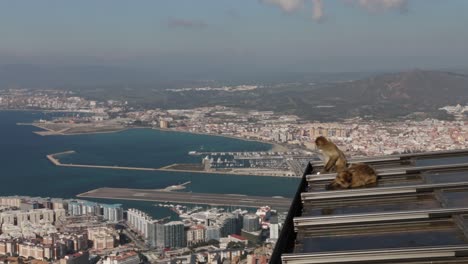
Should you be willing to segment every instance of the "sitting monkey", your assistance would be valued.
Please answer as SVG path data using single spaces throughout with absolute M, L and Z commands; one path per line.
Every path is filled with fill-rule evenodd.
M 377 182 L 377 176 L 375 170 L 367 164 L 360 163 L 356 163 L 358 164 L 353 164 L 347 169 L 338 173 L 336 177 L 333 182 L 326 186 L 326 190 L 330 190 L 345 189 L 354 188 L 375 186 Z
M 323 136 L 318 136 L 315 141 L 317 148 L 321 150 L 325 158 L 324 164 L 325 163 L 324 167 L 320 173 L 325 173 L 329 172 L 333 170 L 337 172 L 341 172 L 347 168 L 347 160 L 344 154 L 333 142 L 329 141 Z

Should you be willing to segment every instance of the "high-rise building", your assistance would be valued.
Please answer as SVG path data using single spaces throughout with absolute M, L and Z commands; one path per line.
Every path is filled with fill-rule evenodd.
M 270 234 L 269 238 L 273 240 L 274 240 L 278 239 L 279 235 L 279 227 L 278 220 L 277 216 L 272 216 L 270 220 L 270 224 L 269 231 L 270 229 Z
M 205 227 L 202 225 L 195 225 L 197 226 L 192 226 L 187 230 L 186 234 L 187 240 L 187 244 L 190 245 L 196 244 L 201 242 L 205 241 Z
M 148 233 L 148 237 L 146 240 L 147 244 L 151 247 L 156 248 L 164 248 L 165 246 L 165 239 L 164 241 L 165 236 L 164 231 L 164 225 L 162 221 L 156 220 L 148 220 L 146 222 Z
M 247 231 L 248 232 L 258 231 L 260 228 L 259 217 L 255 214 L 245 214 L 243 218 L 243 230 Z
M 119 222 L 123 220 L 123 209 L 121 204 L 102 204 L 101 207 L 103 211 L 103 219 L 112 222 Z
M 56 222 L 62 220 L 66 217 L 66 213 L 65 209 L 61 208 L 63 209 L 54 209 L 54 222 Z
M 27 210 L 39 209 L 40 205 L 37 201 L 30 200 L 26 200 L 22 199 L 19 207 L 21 211 L 22 210 L 28 211 Z
M 219 218 L 219 222 L 221 227 L 221 236 L 223 237 L 227 237 L 227 236 L 232 234 L 236 234 L 237 230 L 237 225 L 238 219 L 236 215 L 229 213 L 225 213 Z
M 134 230 L 141 234 L 146 241 L 150 236 L 150 233 L 148 229 L 149 225 L 149 223 L 153 221 L 152 217 L 145 213 L 139 210 L 130 208 L 132 209 L 128 209 L 127 214 L 127 220 L 130 227 Z
M 68 204 L 68 214 L 74 216 L 79 216 L 83 214 L 82 209 L 82 208 L 81 204 L 77 201 L 70 201 Z
M 7 206 L 15 207 L 19 208 L 21 203 L 21 198 L 16 196 L 12 197 L 1 197 L 0 200 L 0 205 Z
M 185 235 L 184 226 L 183 222 L 179 221 L 174 221 L 164 224 L 164 226 L 165 246 L 171 248 L 176 248 L 185 247 L 186 245 L 186 240 Z
M 155 230 L 155 247 L 160 248 L 164 248 L 165 246 L 165 231 L 164 224 L 159 222 L 154 225 Z
M 160 128 L 166 129 L 170 126 L 169 125 L 168 121 L 164 120 L 160 120 Z
M 221 227 L 217 225 L 212 225 L 214 226 L 207 226 L 206 228 L 205 235 L 205 239 L 206 241 L 215 240 L 219 241 L 221 237 Z
M 86 201 L 82 203 L 81 204 L 81 213 L 84 215 L 99 215 L 100 213 L 100 209 L 98 204 L 94 202 L 90 202 Z
M 165 232 L 164 225 L 159 221 L 154 219 L 147 214 L 139 210 L 131 208 L 127 212 L 127 222 L 130 228 L 142 235 L 147 244 L 151 247 L 159 247 L 161 248 L 166 246 L 165 239 Z

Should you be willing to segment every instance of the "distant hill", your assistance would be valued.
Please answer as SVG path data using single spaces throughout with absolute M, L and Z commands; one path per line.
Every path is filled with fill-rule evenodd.
M 338 112 L 346 116 L 359 115 L 371 115 L 377 117 L 400 117 L 415 112 L 424 112 L 438 115 L 442 114 L 437 109 L 442 106 L 468 103 L 468 76 L 456 73 L 437 71 L 430 71 L 414 70 L 412 71 L 381 75 L 370 78 L 344 83 L 329 87 L 318 89 L 313 93 L 318 97 L 322 99 L 322 103 L 334 105 Z M 334 109 L 327 109 L 331 111 Z
M 344 97 L 356 102 L 360 102 L 372 104 L 375 103 L 387 103 L 385 102 L 400 103 L 435 104 L 461 102 L 465 102 L 468 97 L 468 76 L 464 75 L 447 72 L 414 70 L 414 71 L 382 75 L 362 80 L 355 81 L 335 86 L 331 89 L 321 90 L 321 92 L 328 96 L 337 96 Z
M 286 114 L 295 114 L 308 120 L 331 121 L 358 116 L 376 119 L 393 119 L 409 116 L 424 118 L 426 117 L 451 118 L 444 112 L 437 109 L 444 105 L 466 104 L 468 100 L 468 76 L 462 74 L 446 72 L 413 70 L 399 73 L 377 75 L 373 77 L 352 81 L 309 83 L 295 83 L 280 85 L 271 85 L 255 90 L 231 93 L 222 91 L 198 91 L 170 92 L 163 90 L 135 89 L 120 90 L 114 88 L 112 95 L 118 99 L 125 99 L 131 103 L 145 107 L 176 108 L 189 108 L 219 105 L 248 109 L 271 110 Z M 106 99 L 110 95 L 104 90 L 83 90 L 83 95 L 99 99 Z
M 276 76 L 279 80 L 260 81 L 254 82 L 201 80 L 201 79 L 174 81 L 155 70 L 143 70 L 104 66 L 59 66 L 29 65 L 25 64 L 15 65 L 0 65 L 0 89 L 20 87 L 37 88 L 52 88 L 72 90 L 85 97 L 100 100 L 114 99 L 127 101 L 133 105 L 145 108 L 164 108 L 169 109 L 221 105 L 247 109 L 270 110 L 286 114 L 295 114 L 308 120 L 331 121 L 357 116 L 378 119 L 391 119 L 405 117 L 409 115 L 422 118 L 426 117 L 449 118 L 445 112 L 437 110 L 444 105 L 468 104 L 468 75 L 453 72 L 416 70 L 387 74 L 359 74 L 355 73 L 327 74 L 287 74 L 288 78 Z M 165 90 L 169 88 L 202 87 L 221 87 L 225 85 L 240 85 L 242 84 L 254 84 L 263 87 L 255 90 L 237 92 L 215 91 L 195 91 L 173 92 Z

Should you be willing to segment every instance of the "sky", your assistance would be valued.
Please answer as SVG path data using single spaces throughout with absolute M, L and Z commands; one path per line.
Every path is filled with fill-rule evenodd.
M 128 0 L 0 0 L 0 64 L 14 63 L 114 65 L 188 71 L 195 70 L 270 71 L 315 72 L 363 71 L 421 68 L 451 68 L 468 67 L 468 1 L 462 0 Z

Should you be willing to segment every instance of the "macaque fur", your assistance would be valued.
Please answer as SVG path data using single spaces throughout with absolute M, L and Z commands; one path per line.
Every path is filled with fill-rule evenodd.
M 321 173 L 325 173 L 329 172 L 333 170 L 339 173 L 347 168 L 347 160 L 344 154 L 333 142 L 329 141 L 324 137 L 320 135 L 315 141 L 317 148 L 321 150 L 323 155 L 325 156 L 325 165 Z
M 344 189 L 355 188 L 368 187 L 373 186 L 377 184 L 377 176 L 375 170 L 367 164 L 360 163 L 356 163 L 358 164 L 353 164 L 347 169 L 341 172 L 339 172 L 333 182 L 326 186 L 326 190 L 331 190 Z

